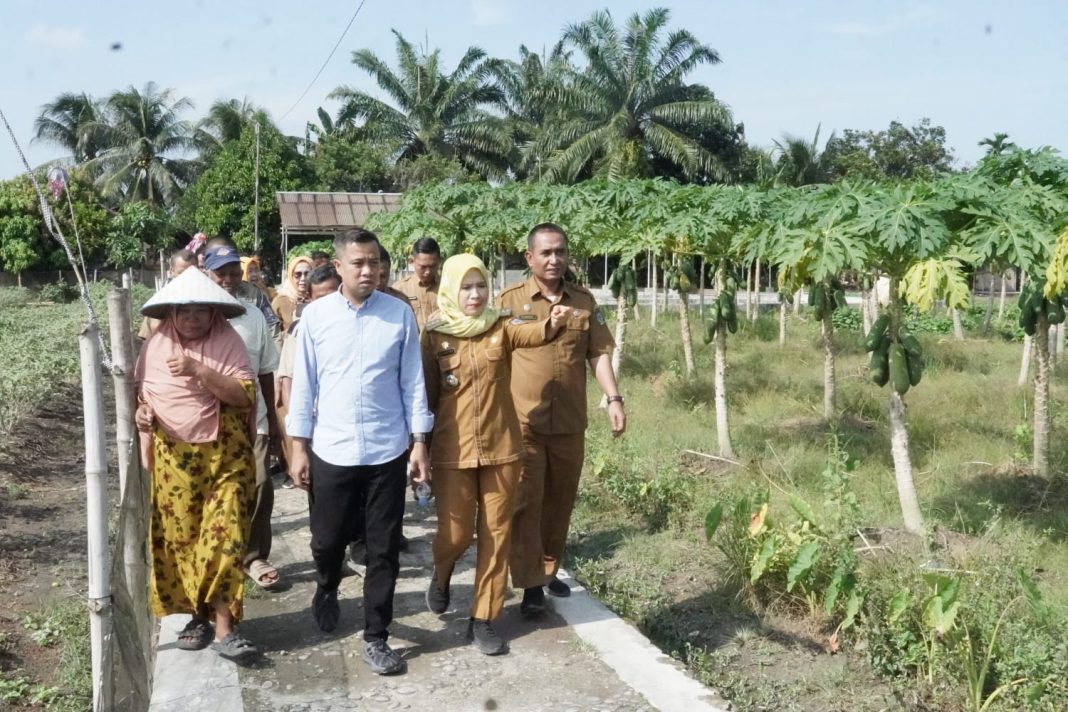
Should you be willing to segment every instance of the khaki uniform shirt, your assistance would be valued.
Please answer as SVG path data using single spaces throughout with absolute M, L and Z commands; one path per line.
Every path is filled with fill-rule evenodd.
M 422 355 L 429 406 L 435 417 L 430 456 L 434 466 L 460 469 L 518 461 L 522 452 L 522 437 L 510 393 L 510 358 L 515 350 L 544 344 L 548 321 L 524 322 L 505 314 L 485 333 L 471 337 L 458 337 L 433 331 L 434 320 L 422 335 Z
M 384 293 L 394 297 L 412 306 L 412 303 L 407 295 L 391 286 L 390 286 L 381 291 Z M 436 296 L 434 297 L 435 308 L 436 310 Z M 417 319 L 418 322 L 418 311 L 416 311 Z M 423 328 L 421 324 L 419 328 Z
M 586 381 L 587 360 L 613 352 L 614 341 L 592 294 L 581 286 L 565 282 L 560 298 L 555 302 L 573 308 L 566 325 L 554 341 L 540 347 L 517 351 L 513 357 L 511 391 L 520 423 L 533 432 L 544 434 L 575 434 L 584 432 L 587 425 Z M 554 303 L 542 295 L 535 279 L 531 277 L 524 282 L 504 289 L 497 300 L 498 308 L 510 309 L 516 319 L 533 321 L 548 318 Z
M 418 276 L 411 274 L 393 283 L 392 288 L 402 293 L 414 311 L 420 331 L 424 329 L 431 316 L 437 309 L 437 301 L 438 283 L 428 287 L 419 286 Z

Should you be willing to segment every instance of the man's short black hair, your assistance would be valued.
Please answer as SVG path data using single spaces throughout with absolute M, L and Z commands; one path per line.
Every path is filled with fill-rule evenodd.
M 412 254 L 428 254 L 441 257 L 441 250 L 439 244 L 434 238 L 428 237 L 421 237 L 413 243 Z
M 379 249 L 380 262 L 387 265 L 391 265 L 391 257 L 388 250 L 380 242 Z
M 339 259 L 341 254 L 349 244 L 364 244 L 373 243 L 381 249 L 381 244 L 376 235 L 372 232 L 362 228 L 352 228 L 337 233 L 333 241 L 333 247 L 336 255 Z
M 568 244 L 568 238 L 566 232 L 557 224 L 549 222 L 545 222 L 534 226 L 528 233 L 526 242 L 528 250 L 533 250 L 534 239 L 537 234 L 543 233 L 558 234 L 564 238 L 565 246 Z
M 310 253 L 310 258 L 314 261 L 329 261 L 330 259 L 329 255 L 325 251 L 319 250 L 315 250 Z
M 330 280 L 335 280 L 340 283 L 341 279 L 333 264 L 328 262 L 313 269 L 308 276 L 308 281 L 310 286 L 317 285 Z

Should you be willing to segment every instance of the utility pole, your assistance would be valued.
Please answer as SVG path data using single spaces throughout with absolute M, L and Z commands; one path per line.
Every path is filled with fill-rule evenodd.
M 256 142 L 255 171 L 254 215 L 254 254 L 258 255 L 260 251 L 260 245 L 258 229 L 259 184 L 260 172 L 260 125 L 258 119 L 254 119 L 254 127 Z

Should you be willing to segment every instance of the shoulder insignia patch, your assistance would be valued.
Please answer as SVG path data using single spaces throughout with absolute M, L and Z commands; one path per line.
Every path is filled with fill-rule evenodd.
M 509 323 L 513 325 L 520 325 L 524 323 L 522 318 L 518 317 L 511 319 Z
M 499 317 L 504 318 L 512 316 L 512 310 L 508 308 L 498 310 Z

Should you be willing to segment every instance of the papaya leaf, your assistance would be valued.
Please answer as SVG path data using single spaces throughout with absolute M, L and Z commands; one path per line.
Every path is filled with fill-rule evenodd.
M 711 541 L 718 527 L 722 520 L 723 514 L 723 508 L 721 503 L 717 503 L 710 509 L 706 515 L 705 522 L 705 527 L 706 541 Z
M 750 583 L 754 584 L 758 581 L 765 571 L 768 563 L 777 551 L 779 542 L 778 537 L 771 535 L 763 544 L 751 567 Z
M 902 589 L 890 599 L 886 616 L 888 624 L 893 624 L 897 622 L 907 610 L 910 602 L 911 595 L 909 589 Z
M 809 572 L 818 559 L 820 542 L 812 541 L 801 548 L 787 572 L 787 591 L 791 592 L 802 577 Z
M 913 264 L 906 272 L 901 283 L 902 293 L 907 302 L 915 305 L 923 312 L 929 312 L 939 300 L 944 299 L 948 308 L 964 308 L 970 303 L 971 295 L 970 288 L 960 260 L 953 258 L 931 258 Z
M 1045 298 L 1053 298 L 1068 290 L 1068 230 L 1060 233 L 1054 246 L 1052 255 L 1046 270 L 1046 281 L 1044 292 Z

